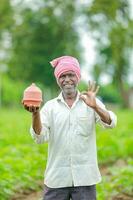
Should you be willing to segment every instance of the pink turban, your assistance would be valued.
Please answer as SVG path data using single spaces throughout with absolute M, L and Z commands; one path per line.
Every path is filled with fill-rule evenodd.
M 63 56 L 58 58 L 57 58 L 51 61 L 50 63 L 55 69 L 54 73 L 56 78 L 58 79 L 62 73 L 69 71 L 74 71 L 78 79 L 79 82 L 81 75 L 79 63 L 77 59 L 71 56 Z

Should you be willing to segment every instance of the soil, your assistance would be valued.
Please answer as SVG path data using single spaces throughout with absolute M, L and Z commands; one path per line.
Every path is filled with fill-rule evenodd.
M 31 192 L 31 193 L 26 195 L 25 193 L 24 195 L 24 193 L 20 195 L 20 194 L 15 196 L 12 200 L 42 200 L 42 195 L 43 197 L 42 191 L 38 191 L 40 192 Z M 121 194 L 122 195 L 118 195 L 110 199 L 110 198 L 107 200 L 133 200 L 133 197 L 131 197 L 127 195 Z
M 122 195 L 118 195 L 112 198 L 111 200 L 133 200 L 133 197 L 131 197 L 127 195 L 121 194 Z
M 12 200 L 41 200 L 42 198 L 42 191 L 38 191 L 40 192 L 33 192 L 29 194 L 25 195 L 27 194 L 20 194 L 16 195 L 13 199 L 12 197 Z

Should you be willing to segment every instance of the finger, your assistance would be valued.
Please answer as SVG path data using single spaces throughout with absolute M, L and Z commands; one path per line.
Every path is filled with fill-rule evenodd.
M 95 94 L 97 94 L 99 90 L 100 86 L 97 86 L 95 92 Z
M 85 103 L 86 102 L 87 96 L 85 95 L 82 95 L 78 98 L 82 99 Z
M 90 90 L 91 86 L 91 81 L 89 79 L 88 84 L 88 90 Z
M 35 105 L 33 105 L 32 108 L 32 112 L 37 112 L 39 109 L 40 108 Z
M 36 112 L 36 108 L 33 104 L 32 107 L 32 112 Z
M 24 108 L 27 109 L 28 109 L 28 106 L 24 104 Z
M 86 92 L 84 92 L 80 94 L 79 98 L 83 100 L 87 100 L 88 96 L 88 93 Z
M 33 112 L 37 112 L 38 111 L 38 107 L 34 106 Z
M 91 91 L 94 92 L 95 92 L 96 88 L 96 84 L 95 80 L 92 84 L 92 86 Z
M 88 91 L 91 91 L 92 87 L 92 83 L 89 79 L 88 86 Z
M 36 106 L 34 105 L 32 105 L 32 112 L 36 112 Z
M 82 91 L 84 92 L 81 92 L 80 96 L 83 95 L 87 95 L 88 93 L 86 91 Z
M 33 105 L 31 103 L 29 106 L 29 110 L 31 113 L 33 109 Z
M 24 108 L 28 111 L 29 111 L 29 107 L 28 106 L 24 104 Z

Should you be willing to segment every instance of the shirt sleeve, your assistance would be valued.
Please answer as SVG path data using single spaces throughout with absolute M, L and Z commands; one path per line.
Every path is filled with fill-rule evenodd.
M 36 143 L 41 144 L 41 143 L 48 142 L 49 140 L 50 129 L 49 114 L 48 110 L 45 105 L 41 110 L 40 113 L 41 122 L 42 126 L 42 129 L 39 135 L 35 133 L 35 132 L 32 126 L 31 125 L 30 132 L 32 137 L 35 141 Z
M 101 125 L 105 128 L 114 128 L 116 126 L 117 122 L 117 116 L 111 111 L 106 109 L 105 105 L 98 99 L 96 99 L 96 101 L 97 105 L 109 113 L 111 120 L 111 124 L 106 124 L 108 123 L 103 122 L 99 115 L 95 112 L 95 119 L 96 123 L 102 124 Z

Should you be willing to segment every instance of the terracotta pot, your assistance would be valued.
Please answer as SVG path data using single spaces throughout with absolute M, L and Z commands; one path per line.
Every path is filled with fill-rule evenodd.
M 41 105 L 42 99 L 42 93 L 40 89 L 33 83 L 29 86 L 29 87 L 24 90 L 23 100 L 22 101 L 23 104 L 28 106 L 33 105 L 37 106 L 37 107 Z

